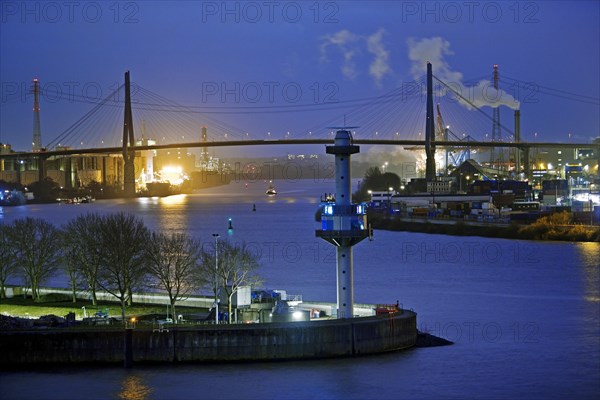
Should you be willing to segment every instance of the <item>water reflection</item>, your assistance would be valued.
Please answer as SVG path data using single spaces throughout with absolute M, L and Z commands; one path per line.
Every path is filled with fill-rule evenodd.
M 585 288 L 585 299 L 590 302 L 600 302 L 600 244 L 592 242 L 585 242 L 583 243 L 578 243 L 577 246 L 579 251 L 579 255 L 583 269 L 583 276 Z
M 152 388 L 146 385 L 141 377 L 136 375 L 129 375 L 124 378 L 121 388 L 121 390 L 118 395 L 119 398 L 125 400 L 144 400 L 149 399 L 152 392 Z
M 164 205 L 170 206 L 177 205 L 182 205 L 186 204 L 188 199 L 186 194 L 180 194 L 178 195 L 174 195 L 160 198 L 160 203 Z
M 188 225 L 189 199 L 186 194 L 182 194 L 164 197 L 152 197 L 140 202 L 140 210 L 142 215 L 146 217 L 144 222 L 150 222 L 146 219 L 156 219 L 157 227 L 154 229 L 159 229 L 163 231 L 172 232 L 186 232 L 189 227 Z

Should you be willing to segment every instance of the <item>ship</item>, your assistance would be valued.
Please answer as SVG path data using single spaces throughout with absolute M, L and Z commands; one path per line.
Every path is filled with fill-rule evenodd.
M 156 181 L 154 182 L 150 182 L 146 183 L 147 192 L 146 195 L 150 197 L 163 197 L 168 196 L 173 193 L 171 192 L 172 185 L 168 182 L 162 182 Z
M 273 196 L 277 194 L 275 187 L 272 184 L 272 182 L 270 182 L 269 186 L 266 191 L 266 194 L 269 196 Z

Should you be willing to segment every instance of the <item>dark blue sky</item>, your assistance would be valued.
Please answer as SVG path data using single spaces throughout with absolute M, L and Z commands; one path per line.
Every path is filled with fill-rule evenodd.
M 208 114 L 221 121 L 262 138 L 268 130 L 276 135 L 290 131 L 295 134 L 337 119 L 341 125 L 346 109 L 331 108 L 333 103 L 382 95 L 423 73 L 427 59 L 433 62 L 435 75 L 462 84 L 476 78 L 491 78 L 493 64 L 499 64 L 503 99 L 512 102 L 512 96 L 521 104 L 523 140 L 533 140 L 536 131 L 538 140 L 569 140 L 587 142 L 600 133 L 600 1 L 465 2 L 359 1 L 194 2 L 190 1 L 77 2 L 71 6 L 62 2 L 36 2 L 6 1 L 1 3 L 0 48 L 0 79 L 2 84 L 0 122 L 0 140 L 19 150 L 30 149 L 32 131 L 32 97 L 27 92 L 33 77 L 39 78 L 43 88 L 59 93 L 52 99 L 42 99 L 41 114 L 43 145 L 50 141 L 92 107 L 77 100 L 109 94 L 123 79 L 123 72 L 130 69 L 133 81 L 145 88 L 182 104 L 228 111 L 240 106 L 289 106 L 291 112 Z M 297 105 L 316 104 L 329 102 L 317 112 L 298 112 Z M 406 136 L 424 128 L 401 125 L 402 107 L 395 117 Z M 512 111 L 502 106 L 503 123 L 512 129 Z M 217 132 L 199 113 L 189 117 Z M 348 115 L 349 123 L 362 123 L 361 115 Z M 528 82 L 526 87 L 504 77 Z M 395 121 L 384 125 L 385 129 L 393 129 Z M 557 89 L 585 97 L 575 96 L 550 89 Z M 471 116 L 466 107 L 462 119 Z

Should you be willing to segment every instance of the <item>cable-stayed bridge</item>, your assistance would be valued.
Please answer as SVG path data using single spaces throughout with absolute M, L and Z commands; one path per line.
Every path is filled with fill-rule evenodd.
M 92 103 L 93 108 L 46 144 L 43 151 L 1 153 L 2 169 L 18 168 L 24 161 L 38 170 L 40 179 L 45 176 L 45 162 L 49 159 L 76 155 L 121 154 L 124 160 L 124 183 L 131 195 L 135 172 L 132 165 L 136 151 L 188 148 L 331 144 L 336 131 L 326 128 L 348 118 L 349 122 L 360 127 L 351 130 L 355 144 L 397 146 L 418 151 L 425 149 L 429 159 L 426 175 L 428 179 L 435 179 L 436 172 L 434 159 L 435 149 L 446 153 L 445 166 L 458 164 L 468 158 L 471 149 L 493 149 L 497 159 L 490 159 L 490 167 L 506 168 L 512 158 L 512 168 L 529 176 L 529 150 L 533 148 L 588 148 L 599 144 L 579 143 L 528 142 L 520 141 L 519 112 L 515 112 L 515 123 L 513 129 L 503 125 L 480 108 L 474 98 L 434 76 L 430 70 L 423 79 L 409 82 L 381 96 L 331 103 L 273 106 L 197 106 L 183 105 L 130 82 L 128 72 L 124 84 L 100 101 L 79 98 L 81 102 Z M 293 112 L 297 114 L 318 111 L 326 110 L 336 114 L 330 119 L 297 130 L 251 132 L 222 121 L 224 116 L 249 114 L 253 118 Z M 491 126 L 498 127 L 500 134 L 490 137 Z M 206 134 L 200 135 L 202 126 L 208 127 Z M 437 113 L 432 111 L 435 100 Z

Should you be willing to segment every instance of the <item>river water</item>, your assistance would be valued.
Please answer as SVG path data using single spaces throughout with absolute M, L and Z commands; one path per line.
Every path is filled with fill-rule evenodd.
M 284 398 L 297 399 L 500 398 L 598 398 L 600 391 L 600 243 L 541 242 L 375 231 L 374 240 L 362 242 L 354 248 L 356 303 L 391 303 L 397 301 L 417 312 L 419 328 L 456 342 L 452 346 L 418 349 L 382 355 L 342 359 L 289 362 L 199 365 L 137 366 L 133 369 L 80 367 L 0 373 L 0 399 L 195 399 Z M 34 205 L 1 209 L 0 224 L 27 216 L 40 217 L 58 225 L 86 212 L 109 213 L 121 211 L 141 216 L 149 228 L 166 232 L 186 232 L 210 244 L 214 233 L 235 242 L 245 242 L 259 257 L 266 287 L 303 295 L 304 299 L 335 302 L 335 263 L 333 247 L 314 237 L 314 216 L 321 194 L 335 189 L 332 181 L 276 181 L 278 196 L 265 197 L 266 182 L 241 182 L 192 194 L 150 199 L 108 200 L 82 205 Z M 61 277 L 47 285 L 61 285 Z M 228 232 L 229 217 L 234 229 Z

